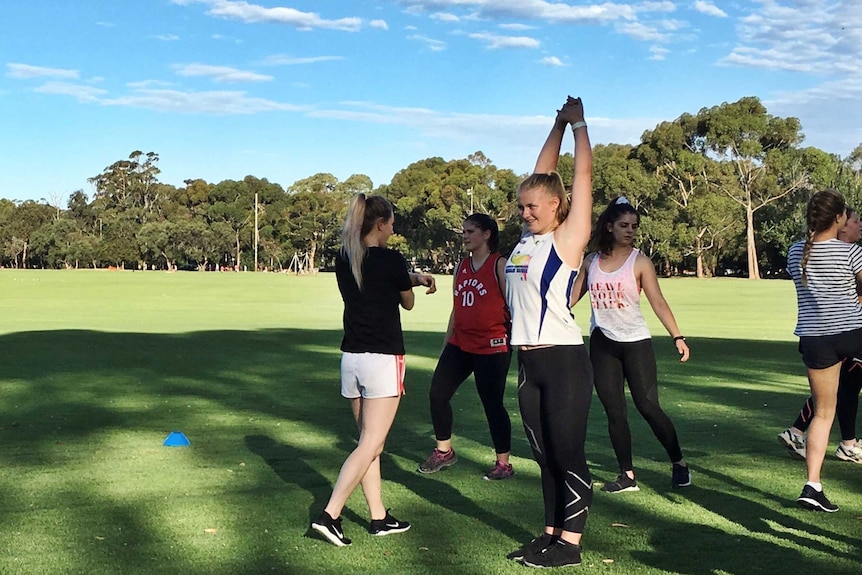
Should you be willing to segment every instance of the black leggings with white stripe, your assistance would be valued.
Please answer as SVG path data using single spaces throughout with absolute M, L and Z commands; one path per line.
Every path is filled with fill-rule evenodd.
M 627 407 L 625 395 L 625 385 L 627 381 L 634 404 L 666 451 L 671 462 L 681 461 L 683 457 L 674 425 L 659 404 L 656 365 L 651 339 L 634 342 L 618 342 L 608 339 L 599 328 L 592 330 L 590 341 L 590 355 L 595 375 L 596 392 L 607 414 L 610 438 L 621 472 L 632 470 L 632 441 L 627 415 Z
M 553 346 L 518 352 L 518 393 L 520 410 L 525 430 L 541 473 L 546 525 L 576 533 L 583 532 L 592 498 L 592 484 L 585 454 L 587 422 L 592 394 L 592 368 L 584 345 L 571 346 Z

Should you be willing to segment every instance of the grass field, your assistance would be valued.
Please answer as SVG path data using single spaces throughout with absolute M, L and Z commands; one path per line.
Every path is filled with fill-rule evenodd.
M 341 304 L 332 274 L 309 277 L 261 274 L 1 270 L 0 285 L 0 574 L 333 574 L 357 573 L 486 575 L 528 572 L 503 555 L 538 533 L 543 522 L 538 475 L 520 424 L 512 371 L 506 402 L 513 419 L 513 461 L 517 476 L 506 482 L 481 481 L 493 458 L 485 420 L 471 381 L 455 398 L 455 443 L 461 462 L 431 477 L 414 471 L 434 445 L 426 395 L 451 304 L 448 278 L 439 277 L 440 293 L 429 297 L 418 291 L 416 309 L 402 314 L 408 355 L 407 390 L 383 457 L 384 497 L 394 514 L 415 524 L 408 533 L 382 538 L 369 537 L 363 498 L 357 492 L 344 512 L 346 533 L 355 543 L 341 550 L 306 535 L 307 522 L 324 506 L 341 463 L 354 444 L 355 429 L 338 387 Z M 662 404 L 676 424 L 695 485 L 672 492 L 664 451 L 632 408 L 635 461 L 641 492 L 612 496 L 596 491 L 584 540 L 584 564 L 565 571 L 620 574 L 857 574 L 862 572 L 862 468 L 833 458 L 836 430 L 823 472 L 828 494 L 842 511 L 826 515 L 801 510 L 794 501 L 804 481 L 804 465 L 789 458 L 774 436 L 791 422 L 808 391 L 792 332 L 796 307 L 790 282 L 676 279 L 661 283 L 694 354 L 689 364 L 679 365 L 669 338 L 650 315 L 658 356 Z M 596 483 L 612 479 L 617 473 L 600 404 L 594 400 L 586 449 Z M 191 447 L 162 447 L 163 438 L 176 429 L 189 436 Z M 589 313 L 583 301 L 575 311 L 585 328 Z

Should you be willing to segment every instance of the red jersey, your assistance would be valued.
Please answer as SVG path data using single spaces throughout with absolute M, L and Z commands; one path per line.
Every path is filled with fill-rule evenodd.
M 471 257 L 467 257 L 459 265 L 454 280 L 454 308 L 453 331 L 448 342 L 468 353 L 481 354 L 491 354 L 509 351 L 509 315 L 496 273 L 496 265 L 500 255 L 492 252 L 478 270 L 473 270 Z

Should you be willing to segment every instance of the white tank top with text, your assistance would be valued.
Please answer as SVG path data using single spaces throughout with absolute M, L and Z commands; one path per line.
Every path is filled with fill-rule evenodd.
M 649 339 L 651 336 L 640 308 L 640 290 L 634 274 L 634 264 L 640 252 L 634 248 L 631 253 L 620 268 L 612 272 L 603 272 L 599 265 L 601 257 L 598 253 L 593 257 L 589 267 L 587 276 L 591 307 L 590 333 L 598 327 L 610 340 L 621 342 L 633 342 Z
M 582 331 L 576 324 L 569 305 L 573 285 L 578 272 L 565 264 L 556 251 L 553 239 L 553 232 L 541 235 L 526 234 L 520 241 L 508 259 L 505 267 L 507 291 L 507 301 L 512 317 L 512 333 L 510 341 L 512 345 L 583 345 Z

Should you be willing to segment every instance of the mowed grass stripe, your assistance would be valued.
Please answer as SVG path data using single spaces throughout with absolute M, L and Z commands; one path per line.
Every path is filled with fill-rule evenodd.
M 504 554 L 538 533 L 543 520 L 538 476 L 518 416 L 513 368 L 505 401 L 513 419 L 514 479 L 499 483 L 480 480 L 493 458 L 487 426 L 471 380 L 454 399 L 455 439 L 461 462 L 438 475 L 420 476 L 414 469 L 434 446 L 426 396 L 450 309 L 451 278 L 439 277 L 440 293 L 427 297 L 418 289 L 416 309 L 402 314 L 408 355 L 408 388 L 383 457 L 386 504 L 415 527 L 405 534 L 377 539 L 366 534 L 367 513 L 359 491 L 345 510 L 345 528 L 355 545 L 343 550 L 304 535 L 309 519 L 324 505 L 341 463 L 356 441 L 347 402 L 337 395 L 341 304 L 332 274 L 303 277 L 261 274 L 1 270 L 0 279 L 0 535 L 0 573 L 312 574 L 373 573 L 523 573 L 525 568 L 505 561 Z M 692 348 L 692 361 L 680 366 L 669 339 L 648 310 L 659 364 L 661 403 L 673 419 L 694 472 L 694 487 L 679 492 L 670 490 L 669 467 L 661 447 L 630 405 L 630 417 L 640 492 L 614 497 L 596 491 L 584 543 L 584 570 L 612 573 L 856 573 L 859 567 L 860 468 L 829 456 L 823 472 L 827 491 L 842 510 L 826 517 L 797 508 L 793 501 L 805 479 L 803 465 L 788 458 L 774 436 L 791 422 L 808 389 L 793 337 L 796 301 L 789 281 L 662 279 L 662 287 Z M 590 415 L 587 453 L 597 485 L 618 473 L 597 399 Z M 193 444 L 187 448 L 162 448 L 161 441 L 173 430 L 184 431 Z M 588 326 L 588 308 L 583 301 L 575 309 L 580 325 Z

